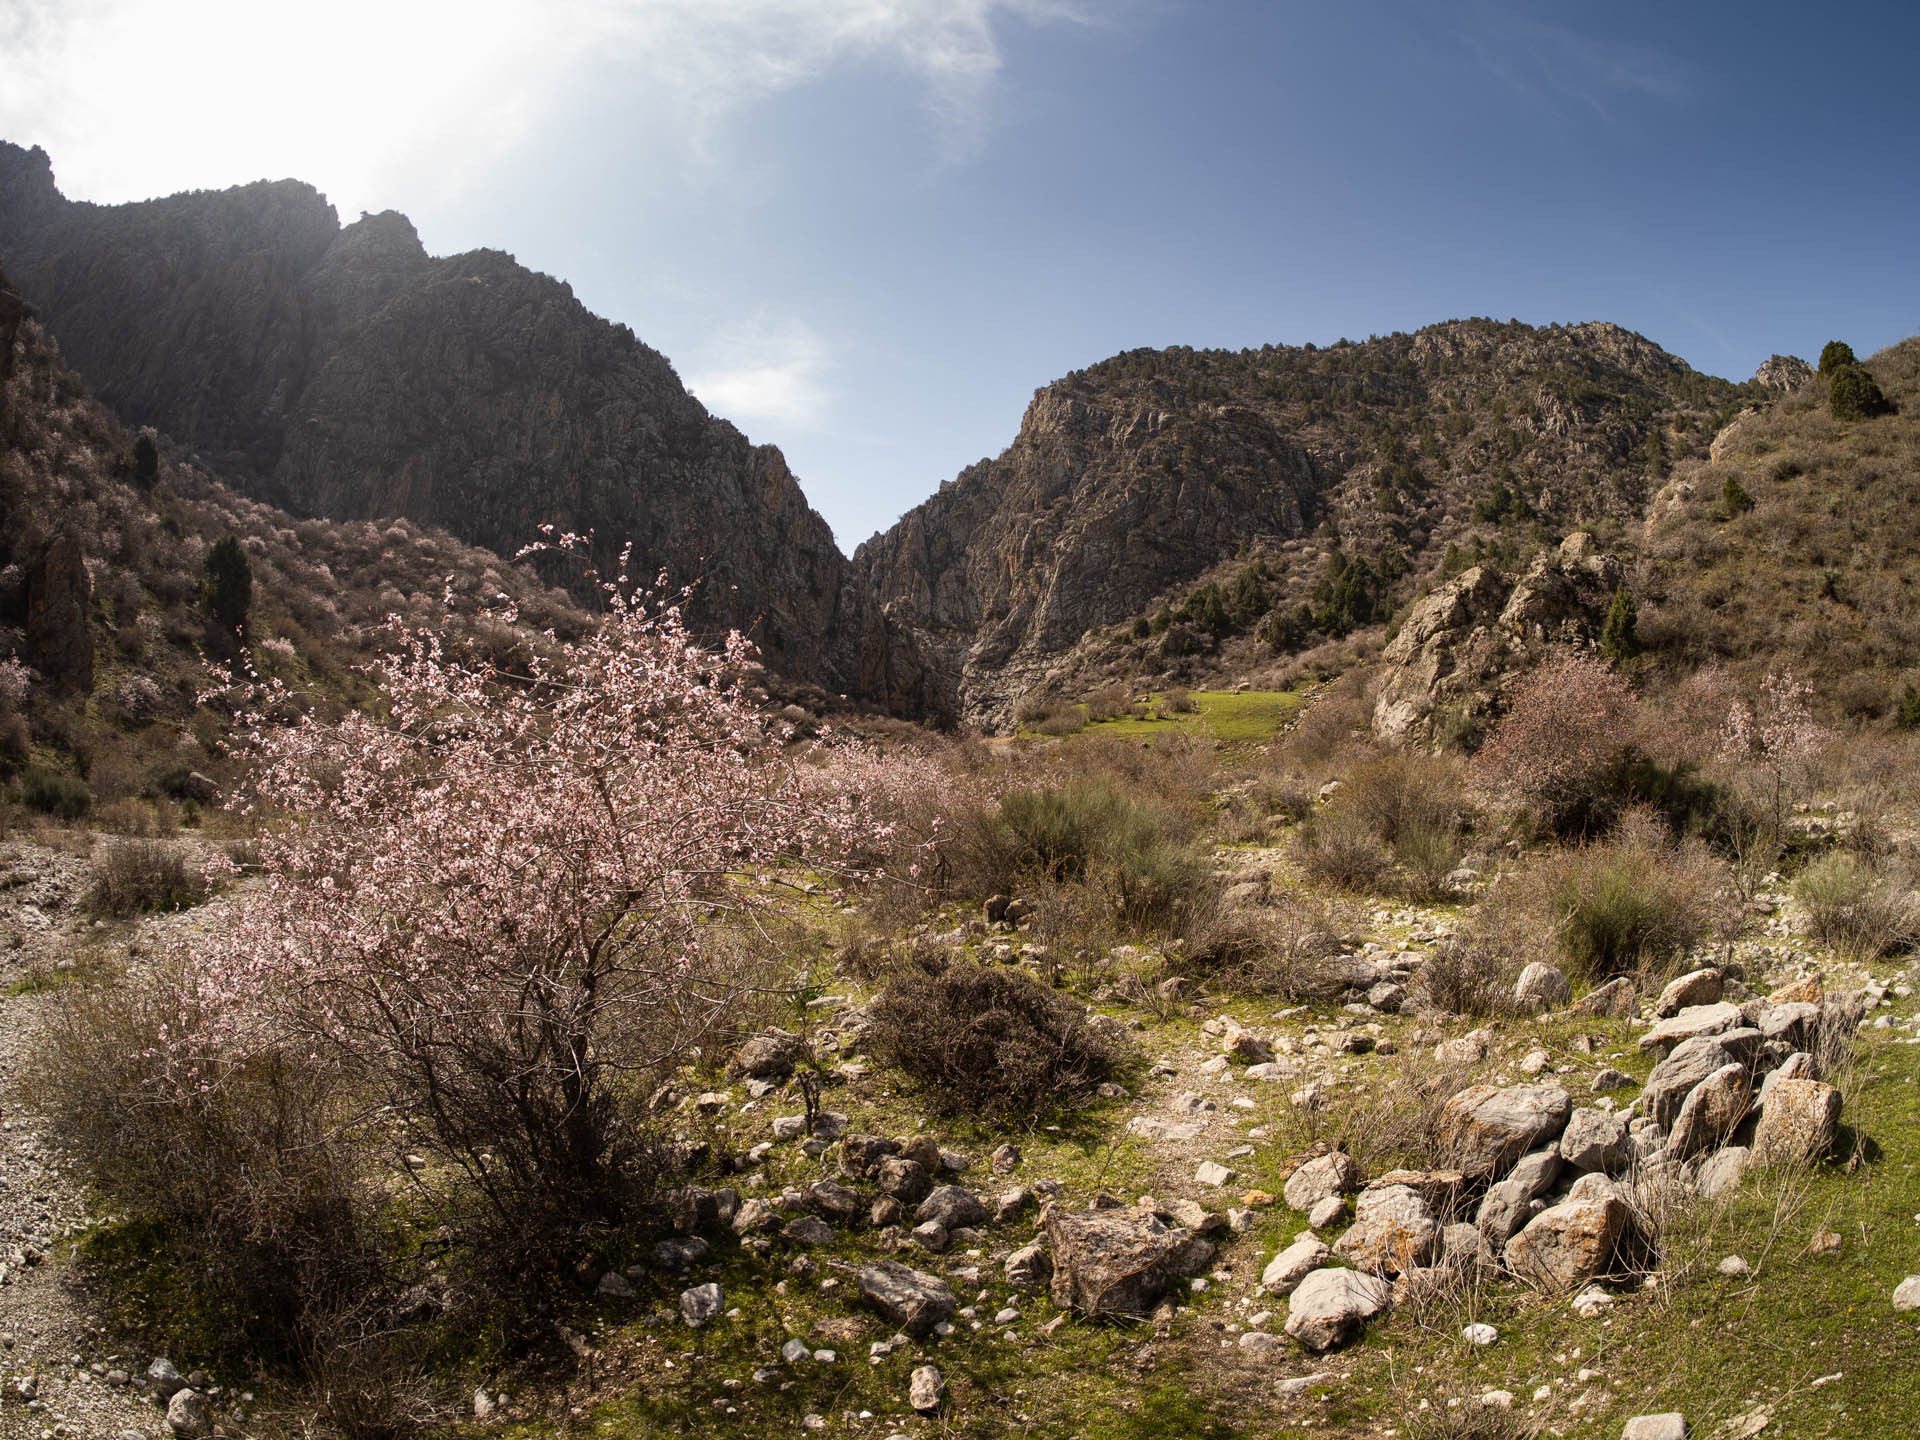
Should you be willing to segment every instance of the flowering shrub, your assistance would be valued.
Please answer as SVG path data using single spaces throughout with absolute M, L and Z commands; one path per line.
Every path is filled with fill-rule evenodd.
M 1763 680 L 1758 708 L 1739 698 L 1732 703 L 1722 732 L 1721 759 L 1760 778 L 1763 788 L 1770 789 L 1775 832 L 1783 825 L 1786 801 L 1810 782 L 1813 765 L 1834 736 L 1814 720 L 1811 709 L 1812 687 L 1789 672 L 1769 673 Z
M 0 707 L 16 709 L 24 702 L 29 692 L 31 683 L 31 671 L 15 655 L 11 655 L 4 661 L 0 661 Z
M 534 1244 L 617 1222 L 647 1187 L 650 1151 L 636 1094 L 726 1026 L 736 1001 L 754 981 L 750 927 L 728 922 L 764 907 L 783 864 L 838 865 L 856 842 L 876 839 L 867 796 L 847 783 L 857 758 L 811 766 L 778 742 L 732 682 L 750 657 L 737 634 L 716 654 L 696 646 L 673 605 L 606 583 L 603 626 L 507 680 L 482 664 L 449 659 L 432 633 L 397 629 L 374 673 L 385 695 L 385 714 L 303 715 L 278 681 L 257 685 L 242 723 L 252 776 L 234 803 L 274 818 L 259 842 L 260 881 L 205 959 L 224 1025 L 258 1018 L 380 1094 L 409 1144 L 431 1147 L 471 1184 L 442 1187 L 442 1202 L 468 1205 L 490 1233 Z
M 1596 800 L 1601 771 L 1623 751 L 1630 741 L 1637 703 L 1631 689 L 1604 661 L 1584 655 L 1560 655 L 1539 666 L 1515 691 L 1508 712 L 1475 760 L 1482 782 L 1498 794 L 1534 810 L 1549 829 L 1561 830 L 1578 823 Z

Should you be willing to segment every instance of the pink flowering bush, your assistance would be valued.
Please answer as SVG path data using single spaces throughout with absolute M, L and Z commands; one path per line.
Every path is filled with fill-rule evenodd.
M 1476 758 L 1475 767 L 1481 783 L 1497 795 L 1533 811 L 1545 827 L 1556 831 L 1578 826 L 1599 799 L 1603 771 L 1631 744 L 1637 704 L 1630 686 L 1602 660 L 1583 654 L 1563 654 L 1547 660 L 1516 687 L 1507 713 Z
M 878 769 L 852 753 L 810 764 L 745 701 L 734 679 L 750 657 L 738 635 L 716 653 L 696 646 L 673 605 L 606 583 L 604 624 L 512 676 L 449 657 L 431 632 L 402 630 L 375 669 L 385 708 L 325 720 L 276 681 L 256 686 L 242 724 L 251 777 L 235 804 L 262 817 L 258 881 L 202 961 L 220 1001 L 211 1023 L 231 1027 L 234 1043 L 296 1046 L 350 1076 L 388 1109 L 391 1143 L 441 1162 L 413 1169 L 437 1207 L 523 1249 L 593 1232 L 625 1219 L 652 1179 L 652 1138 L 640 1100 L 659 1076 L 719 1039 L 757 974 L 752 921 L 789 867 L 838 868 L 857 844 L 883 842 L 886 828 L 870 819 Z
M 1784 825 L 1786 804 L 1810 785 L 1814 765 L 1835 736 L 1814 719 L 1811 707 L 1812 687 L 1789 672 L 1769 673 L 1763 680 L 1758 705 L 1739 698 L 1732 702 L 1721 735 L 1720 759 L 1743 773 L 1749 787 L 1760 791 L 1772 810 L 1775 833 Z

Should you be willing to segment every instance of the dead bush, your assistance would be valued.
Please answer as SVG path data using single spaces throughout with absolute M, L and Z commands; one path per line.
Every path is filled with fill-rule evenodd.
M 1129 713 L 1132 702 L 1131 692 L 1125 685 L 1111 684 L 1094 690 L 1084 697 L 1083 703 L 1088 719 L 1094 722 L 1108 721 Z
M 1456 939 L 1432 947 L 1416 974 L 1411 989 L 1427 1006 L 1446 1013 L 1480 1017 L 1511 1013 L 1515 1008 L 1513 985 L 1520 967 L 1487 945 Z
M 1217 901 L 1196 910 L 1168 950 L 1166 971 L 1234 993 L 1270 995 L 1298 1002 L 1335 1000 L 1349 985 L 1344 970 L 1335 962 L 1346 948 L 1344 939 L 1361 920 L 1348 904 L 1287 892 L 1259 909 L 1227 909 Z
M 1836 850 L 1811 863 L 1794 881 L 1794 894 L 1807 909 L 1810 928 L 1816 940 L 1860 961 L 1870 961 L 1911 948 L 1920 938 L 1920 895 L 1916 895 L 1910 875 L 1896 873 L 1853 850 Z
M 1387 852 L 1363 817 L 1350 808 L 1332 806 L 1300 823 L 1292 847 L 1293 858 L 1305 876 L 1312 882 L 1355 893 L 1378 893 L 1393 864 Z
M 94 863 L 92 881 L 88 894 L 88 906 L 101 915 L 119 916 L 186 909 L 207 899 L 207 883 L 186 847 L 174 841 L 138 838 L 109 841 Z
M 932 1107 L 946 1114 L 965 1114 L 997 1120 L 1029 1119 L 1079 1100 L 1120 1068 L 1124 1054 L 1083 1007 L 1018 970 L 954 963 L 937 972 L 905 971 L 895 978 L 873 1004 L 872 1052 L 902 1072 Z
M 1614 840 L 1552 851 L 1512 874 L 1484 898 L 1475 917 L 1479 939 L 1516 961 L 1545 960 L 1557 964 L 1575 981 L 1597 984 L 1617 975 L 1638 974 L 1649 979 L 1670 973 L 1705 938 L 1730 939 L 1741 922 L 1728 868 L 1697 839 L 1671 843 L 1657 822 L 1624 823 Z
M 1172 714 L 1186 714 L 1198 712 L 1198 703 L 1190 690 L 1182 687 L 1175 687 L 1168 690 L 1162 697 L 1160 707 L 1163 713 Z

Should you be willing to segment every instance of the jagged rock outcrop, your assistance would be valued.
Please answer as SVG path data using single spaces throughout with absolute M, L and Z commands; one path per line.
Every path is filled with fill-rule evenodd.
M 1597 551 L 1591 535 L 1581 532 L 1568 537 L 1557 550 L 1541 554 L 1524 574 L 1513 580 L 1488 566 L 1473 567 L 1414 604 L 1382 655 L 1389 668 L 1377 699 L 1372 723 L 1377 738 L 1402 745 L 1431 742 L 1442 725 L 1464 730 L 1483 723 L 1497 711 L 1505 684 L 1536 661 L 1551 646 L 1589 646 L 1598 636 L 1625 569 L 1616 557 Z
M 922 669 L 911 639 L 893 636 L 871 589 L 841 554 L 775 447 L 757 446 L 687 393 L 665 357 L 581 306 L 564 283 L 526 270 L 498 251 L 430 258 L 406 218 L 388 211 L 342 227 L 327 200 L 310 186 L 287 180 L 111 207 L 68 202 L 56 188 L 47 154 L 0 143 L 0 256 L 76 367 L 126 420 L 158 426 L 263 498 L 297 511 L 339 519 L 403 515 L 512 556 L 544 524 L 593 534 L 603 563 L 632 541 L 637 577 L 665 568 L 675 580 L 701 582 L 689 615 L 701 627 L 737 626 L 757 640 L 774 670 L 914 714 L 926 708 Z
M 93 689 L 94 645 L 89 616 L 93 588 L 80 541 L 71 531 L 62 531 L 48 542 L 27 571 L 26 614 L 26 660 L 58 691 L 85 695 Z
M 1014 444 L 999 458 L 972 466 L 899 523 L 856 550 L 855 560 L 896 613 L 923 633 L 970 711 L 991 718 L 1088 630 L 1136 615 L 1171 584 L 1204 570 L 1253 540 L 1294 538 L 1304 531 L 1316 477 L 1310 456 L 1256 411 L 1227 405 L 1176 413 L 1147 396 L 1131 403 L 1104 405 L 1049 387 L 1035 394 Z
M 916 630 L 964 714 L 1004 726 L 1018 696 L 1142 677 L 1185 684 L 1182 668 L 1255 664 L 1381 616 L 1404 584 L 1436 567 L 1449 547 L 1518 520 L 1570 529 L 1601 515 L 1638 520 L 1666 460 L 1704 441 L 1703 419 L 1739 394 L 1628 331 L 1605 323 L 1547 328 L 1472 319 L 1328 348 L 1271 346 L 1239 351 L 1131 350 L 1038 390 L 1009 449 L 971 467 L 853 556 L 892 615 Z M 1260 598 L 1225 626 L 1151 628 L 1131 623 L 1181 606 L 1204 580 L 1229 591 L 1257 561 Z M 1360 613 L 1325 603 L 1336 538 L 1343 558 L 1365 562 L 1371 592 Z
M 1775 354 L 1759 366 L 1753 378 L 1754 383 L 1769 390 L 1784 392 L 1795 391 L 1815 377 L 1816 371 L 1812 365 L 1797 356 Z

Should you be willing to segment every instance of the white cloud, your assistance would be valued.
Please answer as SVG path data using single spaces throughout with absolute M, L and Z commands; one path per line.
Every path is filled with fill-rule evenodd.
M 965 156 L 977 142 L 1002 58 L 996 30 L 1007 20 L 1089 19 L 1082 0 L 416 0 L 335 0 L 299 7 L 268 0 L 0 0 L 0 46 L 9 78 L 0 93 L 0 137 L 46 146 L 67 194 L 103 202 L 296 174 L 322 186 L 349 217 L 357 208 L 431 200 L 422 188 L 457 190 L 484 175 L 500 152 L 530 138 L 554 106 L 605 65 L 665 101 L 675 122 L 664 142 L 697 145 L 707 126 L 756 99 L 821 79 L 838 64 L 858 60 L 897 66 L 916 79 L 950 155 Z
M 719 338 L 688 377 L 686 385 L 711 411 L 737 421 L 762 421 L 817 429 L 822 426 L 833 398 L 824 380 L 832 359 L 827 344 L 801 322 L 763 316 Z

